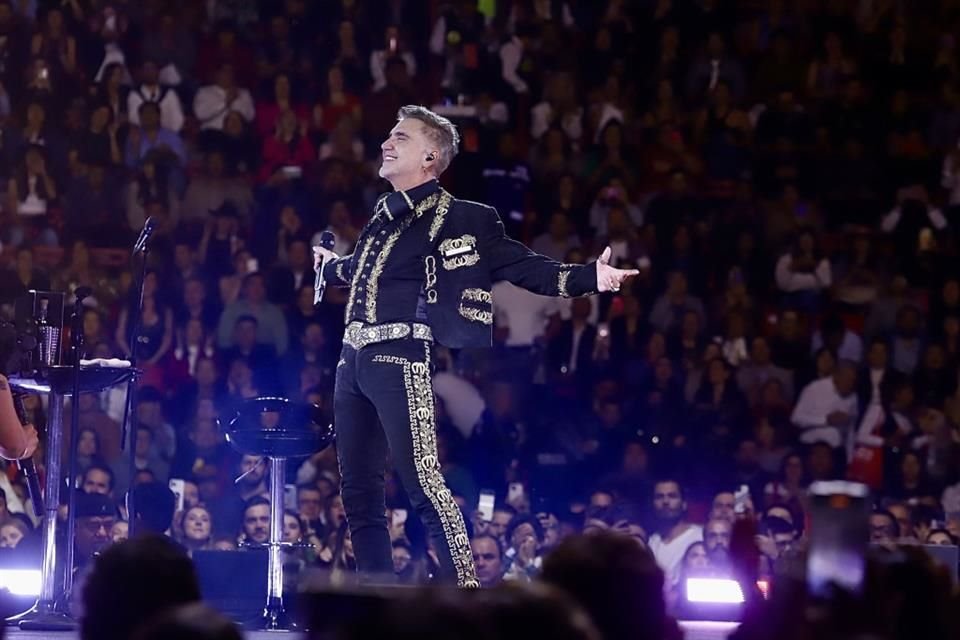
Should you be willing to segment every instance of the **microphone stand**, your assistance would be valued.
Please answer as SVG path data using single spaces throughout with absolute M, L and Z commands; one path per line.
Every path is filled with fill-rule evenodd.
M 128 530 L 128 536 L 132 538 L 135 532 L 136 511 L 133 488 L 136 471 L 136 434 L 134 430 L 130 429 L 131 409 L 136 407 L 138 389 L 135 373 L 128 381 L 125 407 L 122 426 L 121 447 L 126 448 L 129 455 L 128 470 L 128 487 L 125 500 L 127 510 Z M 149 243 L 145 241 L 142 250 L 141 266 L 137 283 L 137 305 L 133 318 L 133 328 L 129 346 L 131 367 L 135 372 L 137 363 L 137 349 L 140 344 L 144 295 L 144 286 L 150 249 Z
M 73 312 L 71 334 L 71 346 L 73 354 L 71 409 L 71 430 L 69 447 L 68 496 L 68 512 L 66 534 L 65 565 L 63 598 L 69 603 L 73 586 L 73 569 L 75 561 L 75 554 L 76 506 L 77 497 L 76 478 L 78 470 L 77 454 L 79 438 L 79 404 L 81 369 L 81 361 L 85 339 L 83 324 L 83 287 L 78 287 Z

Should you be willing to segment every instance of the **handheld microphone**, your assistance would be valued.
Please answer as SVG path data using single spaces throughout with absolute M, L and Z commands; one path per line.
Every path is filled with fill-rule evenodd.
M 34 514 L 38 517 L 43 516 L 43 498 L 40 485 L 39 477 L 36 470 L 35 464 L 32 458 L 22 459 L 17 461 L 17 465 L 22 472 L 27 482 L 27 486 L 33 507 Z M 27 423 L 26 413 L 21 395 L 16 394 L 12 394 L 14 405 L 18 418 L 23 426 Z
M 149 216 L 146 220 L 138 238 L 134 246 L 133 251 L 134 256 L 145 249 L 146 245 L 154 231 L 156 226 L 156 220 L 153 216 Z
M 319 305 L 322 300 L 325 291 L 326 283 L 323 277 L 324 262 L 322 257 L 320 263 L 315 272 L 314 302 L 314 306 Z M 320 236 L 319 245 L 325 249 L 332 250 L 335 243 L 335 235 L 330 231 L 323 231 Z

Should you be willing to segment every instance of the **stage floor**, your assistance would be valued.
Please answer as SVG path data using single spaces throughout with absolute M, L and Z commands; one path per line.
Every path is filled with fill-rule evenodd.
M 686 640 L 725 640 L 737 627 L 737 623 L 700 621 L 692 622 L 686 622 L 680 621 L 680 625 L 684 632 Z M 14 627 L 7 627 L 5 637 L 9 640 L 76 640 L 80 637 L 77 631 L 46 632 L 40 631 L 22 631 Z M 260 640 L 275 639 L 281 636 L 286 640 L 300 640 L 306 636 L 300 633 L 258 631 L 244 631 L 245 640 Z
M 22 631 L 14 627 L 8 627 L 5 636 L 8 640 L 12 639 L 21 640 L 78 640 L 79 636 L 79 631 L 61 631 L 57 632 L 33 631 Z M 258 631 L 244 631 L 244 637 L 247 640 L 264 640 L 268 638 L 273 639 L 281 637 L 285 640 L 300 640 L 306 636 L 301 633 Z

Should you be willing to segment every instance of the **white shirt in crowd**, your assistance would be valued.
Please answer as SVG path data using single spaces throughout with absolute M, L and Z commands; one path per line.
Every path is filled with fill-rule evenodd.
M 850 434 L 849 428 L 842 430 L 828 424 L 827 417 L 834 412 L 844 412 L 854 421 L 858 414 L 857 396 L 852 392 L 846 398 L 839 396 L 832 376 L 828 376 L 809 383 L 802 391 L 790 420 L 803 431 L 800 436 L 801 443 L 810 444 L 823 441 L 835 448 L 844 446 Z
M 852 331 L 846 330 L 844 334 L 836 354 L 839 359 L 846 360 L 857 363 L 861 362 L 863 354 L 863 341 L 861 337 Z M 822 333 L 818 330 L 812 338 L 811 353 L 814 354 L 823 347 L 823 342 Z
M 665 574 L 665 587 L 669 588 L 675 584 L 678 579 L 682 560 L 685 553 L 691 544 L 703 541 L 703 531 L 700 525 L 690 525 L 681 535 L 669 542 L 664 542 L 660 534 L 655 532 L 649 539 L 648 545 L 657 563 Z
M 552 125 L 554 119 L 553 108 L 550 102 L 544 101 L 535 105 L 531 110 L 531 135 L 536 139 L 540 139 Z M 562 115 L 560 121 L 560 127 L 571 141 L 578 142 L 583 134 L 583 109 L 579 106 L 577 109 Z
M 950 206 L 955 206 L 960 205 L 960 163 L 957 162 L 957 156 L 951 153 L 944 158 L 942 169 L 941 185 L 949 191 L 948 202 Z
M 895 230 L 902 216 L 901 206 L 897 206 L 882 218 L 881 223 L 881 229 L 885 232 L 889 233 Z M 942 230 L 947 227 L 947 220 L 940 209 L 935 207 L 927 207 L 927 216 L 929 221 L 936 230 Z
M 156 85 L 152 86 L 142 85 L 130 91 L 127 100 L 128 117 L 131 124 L 140 125 L 139 108 L 145 101 L 154 102 L 159 105 L 162 127 L 178 132 L 182 129 L 185 119 L 178 94 L 172 89 Z
M 433 377 L 433 387 L 436 394 L 444 403 L 445 410 L 452 423 L 465 438 L 469 438 L 473 430 L 478 423 L 486 407 L 484 398 L 470 382 L 448 371 L 438 371 Z
M 883 447 L 884 439 L 880 432 L 886 417 L 885 411 L 880 403 L 869 405 L 858 428 L 855 440 L 856 444 L 871 447 Z M 907 418 L 898 412 L 893 412 L 892 417 L 897 426 L 897 430 L 903 435 L 908 435 L 912 430 L 912 426 Z
M 254 103 L 249 92 L 242 88 L 236 88 L 236 96 L 231 102 L 227 102 L 227 91 L 218 85 L 212 84 L 199 89 L 194 99 L 194 111 L 201 124 L 201 129 L 223 129 L 224 121 L 227 114 L 233 111 L 237 112 L 248 122 L 253 120 L 255 113 Z
M 563 311 L 565 307 L 562 300 L 532 293 L 505 281 L 493 284 L 492 293 L 494 316 L 497 328 L 507 327 L 509 331 L 505 344 L 512 347 L 528 347 L 533 345 L 538 337 L 543 336 L 550 317 Z
M 795 272 L 791 269 L 793 261 L 793 254 L 787 253 L 780 257 L 776 264 L 775 277 L 778 288 L 787 293 L 802 291 L 816 291 L 828 288 L 832 285 L 832 275 L 830 263 L 826 258 L 820 260 L 814 272 Z

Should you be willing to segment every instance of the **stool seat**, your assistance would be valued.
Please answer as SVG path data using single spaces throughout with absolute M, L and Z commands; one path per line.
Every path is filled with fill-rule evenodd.
M 235 450 L 243 454 L 271 457 L 293 458 L 310 456 L 330 445 L 334 439 L 332 425 L 327 424 L 321 409 L 316 405 L 291 401 L 281 397 L 259 397 L 243 401 L 238 408 L 235 417 L 229 422 L 225 437 Z

